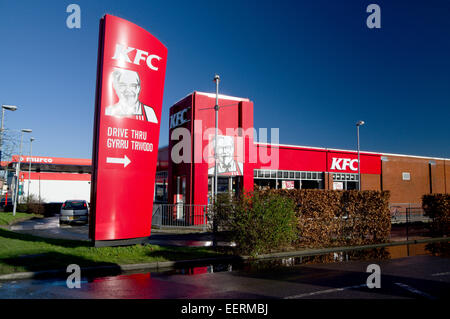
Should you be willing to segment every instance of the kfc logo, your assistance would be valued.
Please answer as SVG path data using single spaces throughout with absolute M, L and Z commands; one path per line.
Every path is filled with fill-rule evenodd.
M 170 116 L 170 124 L 169 128 L 172 129 L 179 126 L 184 124 L 185 123 L 189 122 L 189 120 L 187 118 L 187 111 L 190 109 L 188 108 L 185 109 L 174 114 Z
M 357 171 L 358 169 L 357 165 L 358 161 L 357 159 L 339 158 L 332 158 L 332 164 L 330 169 L 333 170 L 347 170 L 348 168 L 353 171 Z
M 229 175 L 233 176 L 238 175 L 243 175 L 243 163 L 239 161 L 235 160 L 235 145 L 233 136 L 225 136 L 217 135 L 217 149 L 215 146 L 215 139 L 213 136 L 211 141 L 212 145 L 217 151 L 217 173 L 220 175 Z M 213 175 L 215 170 L 214 166 L 208 168 L 208 174 Z
M 138 73 L 134 71 L 120 68 L 114 68 L 111 75 L 113 79 L 112 84 L 114 90 L 119 99 L 118 103 L 106 107 L 105 111 L 105 115 L 118 117 L 119 118 L 124 117 L 133 118 L 137 120 L 143 120 L 154 123 L 159 123 L 154 109 L 150 106 L 144 104 L 139 100 L 139 96 L 141 89 L 141 81 Z
M 155 60 L 160 61 L 162 58 L 154 54 L 149 55 L 149 53 L 145 51 L 131 47 L 127 47 L 124 45 L 117 43 L 115 52 L 112 58 L 116 60 L 123 61 L 137 65 L 140 65 L 141 61 L 146 61 L 147 66 L 152 70 L 158 71 L 158 67 L 153 64 Z M 131 61 L 129 53 L 136 51 L 133 61 Z

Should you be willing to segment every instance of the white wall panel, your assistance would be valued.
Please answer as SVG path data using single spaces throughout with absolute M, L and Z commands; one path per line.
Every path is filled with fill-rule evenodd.
M 30 185 L 30 195 L 34 195 L 37 200 L 40 192 L 41 202 L 63 202 L 69 199 L 85 200 L 90 202 L 90 181 L 55 180 L 31 180 Z M 25 179 L 24 183 L 24 196 L 28 196 L 28 180 Z

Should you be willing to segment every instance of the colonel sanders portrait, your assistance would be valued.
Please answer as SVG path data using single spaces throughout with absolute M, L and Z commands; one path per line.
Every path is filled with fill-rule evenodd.
M 227 175 L 242 175 L 243 169 L 243 163 L 238 162 L 234 159 L 234 155 L 235 149 L 233 136 L 217 136 L 217 173 Z M 214 174 L 214 166 L 208 169 L 208 174 Z M 212 145 L 215 145 L 214 140 L 215 142 L 214 136 L 212 139 Z
M 112 75 L 112 82 L 113 88 L 119 99 L 118 103 L 106 107 L 105 114 L 109 116 L 133 118 L 154 123 L 158 123 L 158 120 L 152 107 L 143 104 L 139 101 L 139 97 L 141 86 L 140 78 L 137 72 L 119 68 L 114 68 Z

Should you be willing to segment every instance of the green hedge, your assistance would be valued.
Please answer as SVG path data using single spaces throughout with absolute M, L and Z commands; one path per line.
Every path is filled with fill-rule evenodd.
M 430 194 L 422 196 L 422 206 L 424 210 L 425 215 L 432 218 L 431 229 L 433 234 L 441 236 L 450 234 L 450 194 Z
M 296 219 L 294 211 L 294 204 L 291 199 L 273 194 L 263 194 L 257 192 L 244 194 L 238 199 L 231 199 L 228 194 L 220 194 L 213 208 L 213 220 L 216 227 L 221 230 L 226 230 L 230 232 L 230 239 L 236 243 L 237 249 L 240 253 L 252 255 L 266 253 L 276 250 L 282 249 L 290 246 L 297 236 L 296 229 Z
M 54 216 L 55 214 L 59 214 L 60 212 L 61 207 L 62 203 L 21 203 L 22 204 L 17 204 L 16 211 L 24 212 L 26 213 L 43 215 L 46 217 Z M 13 205 L 7 205 L 3 208 L 5 212 L 12 212 L 13 210 Z
M 389 208 L 389 191 L 345 191 L 323 190 L 278 190 L 270 189 L 247 194 L 238 199 L 231 199 L 228 194 L 220 196 L 213 208 L 214 223 L 219 230 L 228 230 L 242 253 L 258 254 L 289 247 L 325 247 L 343 245 L 356 245 L 382 243 L 390 241 L 391 219 Z

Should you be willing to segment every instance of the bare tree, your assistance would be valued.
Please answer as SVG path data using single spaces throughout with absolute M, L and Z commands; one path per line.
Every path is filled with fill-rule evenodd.
M 19 155 L 20 149 L 19 151 L 20 143 L 20 132 L 15 130 L 4 129 L 3 134 L 1 154 L 1 161 L 11 161 L 12 157 L 12 155 Z M 0 171 L 0 177 L 2 178 L 6 178 L 6 168 L 5 166 L 4 170 Z
M 2 156 L 1 160 L 4 161 L 10 161 L 12 156 L 16 154 L 19 155 L 20 137 L 20 132 L 15 130 L 12 130 L 4 129 L 3 135 L 2 146 Z

